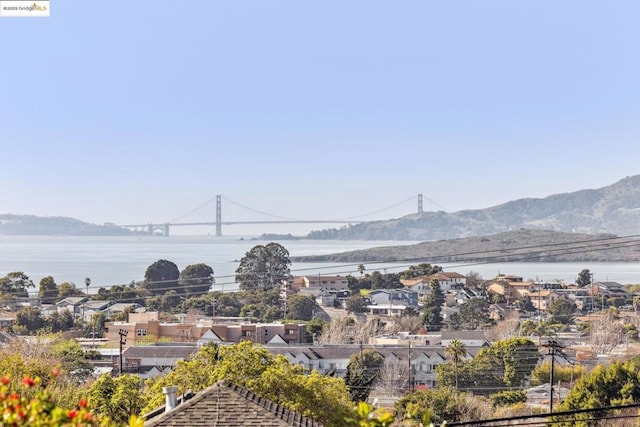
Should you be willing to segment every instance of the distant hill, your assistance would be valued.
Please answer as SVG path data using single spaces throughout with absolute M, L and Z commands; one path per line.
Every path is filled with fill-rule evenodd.
M 421 262 L 438 263 L 463 262 L 640 262 L 640 237 L 619 237 L 604 234 L 598 235 L 567 233 L 544 230 L 520 230 L 486 236 L 426 242 L 412 245 L 381 247 L 335 254 L 290 258 L 295 262 L 322 262 L 345 263 L 383 262 Z
M 84 222 L 76 219 L 65 217 L 41 217 L 30 215 L 22 215 L 0 214 L 0 235 L 66 235 L 107 236 L 130 235 L 135 233 L 129 230 L 111 224 L 97 225 Z
M 352 225 L 338 229 L 313 231 L 306 237 L 315 239 L 364 240 L 417 240 L 421 241 L 447 239 L 487 235 L 518 229 L 539 229 L 588 234 L 608 233 L 618 235 L 640 234 L 640 175 L 623 179 L 607 187 L 552 195 L 545 198 L 525 198 L 488 208 L 475 210 L 465 210 L 451 213 L 441 212 L 427 212 L 409 215 L 397 219 Z

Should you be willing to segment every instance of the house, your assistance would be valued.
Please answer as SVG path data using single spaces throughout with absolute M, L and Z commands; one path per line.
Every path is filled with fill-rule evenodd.
M 445 292 L 457 288 L 464 287 L 466 283 L 466 276 L 455 272 L 440 272 L 434 274 L 400 281 L 406 288 L 410 288 L 419 293 L 420 296 L 424 296 L 430 292 L 430 284 L 432 280 L 437 280 L 442 291 Z
M 487 294 L 494 294 L 503 295 L 508 304 L 512 304 L 522 297 L 530 294 L 530 293 L 533 282 L 522 281 L 522 277 L 510 275 L 500 275 L 485 284 Z
M 86 322 L 91 322 L 93 316 L 97 313 L 105 313 L 108 317 L 108 308 L 116 303 L 112 301 L 100 300 L 88 300 L 90 301 L 83 302 L 80 306 L 80 311 L 82 319 Z
M 306 342 L 306 324 L 258 323 L 248 323 L 232 324 L 214 323 L 213 319 L 179 323 L 160 322 L 158 312 L 143 312 L 141 313 L 129 313 L 128 321 L 106 322 L 105 327 L 105 335 L 108 347 L 115 347 L 119 345 L 121 332 L 126 335 L 126 347 L 141 343 L 157 342 L 163 339 L 169 339 L 174 342 L 197 342 L 210 330 L 214 335 L 209 334 L 207 339 L 236 343 L 245 340 L 266 345 L 271 342 L 284 342 L 288 344 L 296 343 L 301 344 Z
M 221 381 L 192 396 L 192 397 L 177 404 L 177 387 L 165 387 L 163 390 L 166 396 L 165 405 L 146 415 L 145 427 L 172 427 L 176 426 L 209 427 L 213 425 L 220 427 L 231 427 L 256 426 L 279 427 L 293 426 L 308 427 L 321 427 L 320 423 L 289 410 L 250 391 L 226 381 Z
M 462 342 L 466 347 L 481 347 L 490 345 L 485 336 L 485 331 L 479 330 L 467 331 L 463 331 L 453 330 L 451 331 L 442 331 L 441 336 L 441 346 L 446 347 L 454 340 L 458 340 Z
M 178 361 L 187 359 L 197 352 L 198 348 L 194 343 L 190 345 L 186 344 L 177 345 L 173 344 L 154 344 L 156 345 L 133 346 L 124 350 L 122 354 L 123 372 L 143 374 L 154 368 L 161 372 L 168 368 L 172 370 L 176 365 Z
M 416 291 L 409 289 L 377 289 L 369 292 L 369 298 L 372 304 L 372 305 L 383 304 L 398 304 L 415 307 L 418 307 L 418 294 Z
M 68 297 L 56 303 L 57 310 L 60 314 L 67 309 L 74 317 L 81 317 L 81 305 L 89 299 L 86 297 Z
M 547 289 L 535 292 L 528 294 L 534 307 L 539 311 L 547 311 L 553 301 L 562 297 L 557 291 Z
M 338 275 L 333 276 L 321 275 L 313 275 L 311 276 L 298 276 L 293 278 L 292 286 L 299 289 L 302 288 L 320 288 L 327 291 L 332 290 L 348 290 L 348 281 L 346 277 Z
M 401 316 L 407 308 L 407 305 L 403 304 L 394 304 L 389 303 L 385 304 L 367 305 L 368 312 L 372 315 L 383 316 Z

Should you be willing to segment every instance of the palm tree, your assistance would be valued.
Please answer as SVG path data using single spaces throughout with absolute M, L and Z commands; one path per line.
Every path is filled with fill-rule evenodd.
M 445 355 L 452 358 L 451 359 L 454 365 L 455 383 L 456 392 L 458 389 L 458 364 L 467 353 L 464 343 L 458 339 L 454 339 L 449 343 L 445 349 Z
M 538 336 L 538 344 L 541 345 L 542 337 L 547 336 L 552 336 L 556 335 L 557 329 L 556 325 L 552 324 L 550 320 L 539 320 L 535 322 L 528 319 L 522 322 L 520 326 L 520 333 L 527 336 Z

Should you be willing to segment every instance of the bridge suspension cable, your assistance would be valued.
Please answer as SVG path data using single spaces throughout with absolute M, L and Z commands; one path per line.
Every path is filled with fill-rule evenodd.
M 293 218 L 281 216 L 269 213 L 252 208 L 232 200 L 226 197 L 222 196 L 223 199 L 235 205 L 253 212 L 259 214 L 264 215 L 283 220 L 294 221 L 302 221 L 301 219 L 297 218 Z
M 415 194 L 406 199 L 403 200 L 387 207 L 370 212 L 363 214 L 355 216 L 348 217 L 342 218 L 337 218 L 334 220 L 339 221 L 355 219 L 356 219 L 376 214 L 393 208 L 401 205 L 416 198 L 418 194 Z
M 192 209 L 186 213 L 181 215 L 178 217 L 168 222 L 173 223 L 174 223 L 178 222 L 187 217 L 202 209 L 215 200 L 217 196 L 213 196 L 213 197 L 209 199 L 205 202 Z

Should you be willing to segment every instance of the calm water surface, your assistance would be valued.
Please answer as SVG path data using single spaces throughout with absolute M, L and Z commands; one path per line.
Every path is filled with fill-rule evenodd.
M 0 236 L 0 276 L 12 271 L 24 271 L 37 284 L 42 277 L 52 275 L 58 284 L 68 280 L 83 288 L 85 276 L 92 279 L 92 292 L 99 288 L 141 280 L 147 267 L 158 259 L 172 260 L 181 269 L 190 264 L 206 263 L 214 269 L 217 289 L 228 290 L 237 289 L 233 277 L 240 258 L 255 245 L 269 242 L 228 237 L 196 236 L 146 237 Z M 516 274 L 528 279 L 552 280 L 557 278 L 573 283 L 579 271 L 588 267 L 594 274 L 595 280 L 625 283 L 640 283 L 640 263 L 530 263 L 464 264 L 443 264 L 448 270 L 466 274 L 471 271 L 479 272 L 483 278 L 491 278 L 499 273 Z M 281 242 L 293 256 L 325 254 L 382 246 L 409 244 L 416 242 L 380 241 L 332 241 L 297 240 Z M 293 263 L 292 272 L 297 275 L 328 274 L 357 274 L 357 264 L 318 263 Z M 377 270 L 395 272 L 408 267 L 404 263 L 368 264 L 367 271 Z

